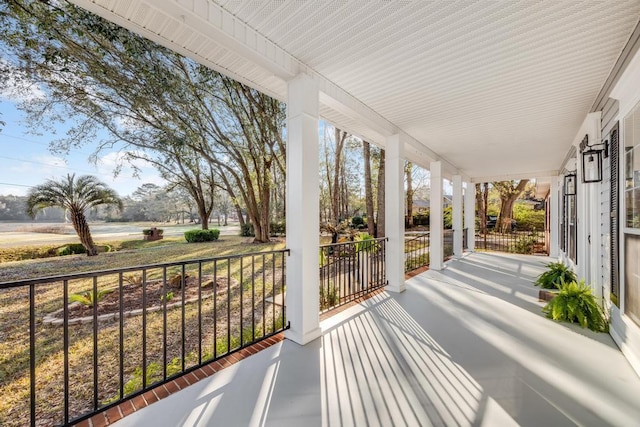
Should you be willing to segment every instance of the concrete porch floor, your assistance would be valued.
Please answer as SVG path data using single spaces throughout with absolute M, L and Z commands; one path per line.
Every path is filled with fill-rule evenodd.
M 609 336 L 545 319 L 532 282 L 550 258 L 489 253 L 475 253 L 450 263 L 444 271 L 428 271 L 407 281 L 407 291 L 401 294 L 382 293 L 323 322 L 323 336 L 305 347 L 285 340 L 113 424 L 118 427 L 139 426 L 387 426 L 601 426 L 640 426 L 640 380 Z

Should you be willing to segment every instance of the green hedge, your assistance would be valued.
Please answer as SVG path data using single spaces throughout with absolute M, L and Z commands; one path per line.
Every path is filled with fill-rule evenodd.
M 0 262 L 8 262 L 35 259 L 39 259 L 76 254 L 83 254 L 87 252 L 81 243 L 71 243 L 60 246 L 46 246 L 38 247 L 34 246 L 22 247 L 0 248 Z M 99 252 L 110 252 L 114 249 L 109 245 L 95 245 Z
M 194 229 L 196 230 L 189 230 L 184 233 L 185 239 L 190 243 L 202 242 L 206 242 L 218 240 L 220 234 L 220 230 L 216 229 L 206 230 Z

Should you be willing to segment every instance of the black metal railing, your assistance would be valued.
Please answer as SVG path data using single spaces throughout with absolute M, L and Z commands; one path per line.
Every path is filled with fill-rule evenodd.
M 462 232 L 463 234 L 463 250 L 467 250 L 468 248 L 468 228 L 464 228 Z
M 286 250 L 273 251 L 98 271 L 11 282 L 0 283 L 0 307 L 3 313 L 0 323 L 4 344 L 9 343 L 10 352 L 1 363 L 0 387 L 16 397 L 8 412 L 0 415 L 0 425 L 25 425 L 30 418 L 30 425 L 68 425 L 78 422 L 156 386 L 288 328 L 284 310 Z M 11 371 L 6 372 L 10 357 Z M 383 248 L 385 242 L 375 242 Z
M 475 241 L 475 249 L 480 250 L 495 251 L 525 254 L 546 253 L 545 238 L 544 231 L 517 231 L 502 233 L 491 231 L 491 232 L 476 234 Z
M 443 261 L 446 260 L 454 255 L 454 230 L 450 229 L 444 229 L 443 232 Z
M 375 290 L 383 287 L 387 284 L 386 271 L 386 238 L 373 239 L 324 245 L 320 245 L 320 305 L 319 309 L 321 313 L 325 312 L 363 296 Z
M 430 261 L 430 235 L 428 231 L 414 236 L 410 235 L 405 236 L 404 249 L 404 254 L 405 264 L 404 269 L 405 273 L 415 270 L 422 267 L 428 266 Z

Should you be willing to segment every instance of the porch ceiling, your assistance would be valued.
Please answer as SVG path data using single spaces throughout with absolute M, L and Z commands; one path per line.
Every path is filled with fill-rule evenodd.
M 297 0 L 262 1 L 206 0 L 72 0 L 78 4 L 281 99 L 286 99 L 286 80 L 303 70 L 318 80 L 322 94 L 322 117 L 383 147 L 386 136 L 399 132 L 407 135 L 407 156 L 425 166 L 431 159 L 442 159 L 449 174 L 457 170 L 467 177 L 554 175 L 640 16 L 640 0 L 576 1 L 449 1 L 411 2 L 395 0 L 302 2 Z

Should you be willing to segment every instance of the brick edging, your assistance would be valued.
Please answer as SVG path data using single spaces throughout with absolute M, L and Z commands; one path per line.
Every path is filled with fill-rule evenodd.
M 284 332 L 272 336 L 205 365 L 164 384 L 155 387 L 138 396 L 124 400 L 117 405 L 105 411 L 96 414 L 89 418 L 74 425 L 80 427 L 103 427 L 108 426 L 135 412 L 167 397 L 201 380 L 211 376 L 217 372 L 279 342 L 284 340 Z

